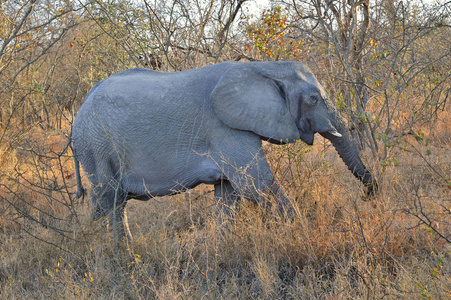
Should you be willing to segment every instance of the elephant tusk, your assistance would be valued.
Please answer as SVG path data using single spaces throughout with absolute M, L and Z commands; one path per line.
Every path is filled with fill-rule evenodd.
M 338 132 L 335 130 L 331 131 L 328 131 L 329 133 L 337 137 L 342 137 L 342 135 Z

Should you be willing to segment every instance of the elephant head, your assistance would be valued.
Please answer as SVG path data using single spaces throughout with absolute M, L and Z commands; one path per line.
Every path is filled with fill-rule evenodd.
M 223 123 L 235 129 L 254 132 L 264 140 L 274 143 L 289 143 L 300 139 L 309 145 L 313 144 L 315 133 L 319 133 L 331 142 L 349 169 L 367 187 L 367 194 L 373 194 L 377 188 L 376 182 L 361 160 L 358 150 L 344 121 L 323 88 L 309 69 L 301 63 L 289 62 L 261 62 L 259 63 L 249 63 L 237 65 L 225 72 L 213 91 L 212 96 L 212 106 L 216 113 Z

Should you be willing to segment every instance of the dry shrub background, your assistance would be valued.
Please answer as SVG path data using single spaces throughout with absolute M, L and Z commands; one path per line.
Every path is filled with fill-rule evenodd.
M 128 2 L 14 1 L 2 4 L 0 18 L 0 102 L 0 299 L 44 298 L 93 299 L 219 299 L 451 299 L 451 139 L 449 15 L 446 5 L 423 7 L 401 2 L 349 2 L 342 7 L 341 13 L 355 9 L 357 15 L 344 14 L 326 18 L 337 3 L 331 1 L 323 16 L 305 15 L 293 5 L 306 5 L 314 10 L 324 8 L 308 2 L 293 1 L 261 13 L 261 18 L 253 19 L 246 15 L 245 1 L 219 1 L 210 6 L 199 0 L 189 7 L 179 0 L 159 5 L 147 2 L 141 6 Z M 128 216 L 134 240 L 116 250 L 110 232 L 102 221 L 92 222 L 89 199 L 76 199 L 74 166 L 69 145 L 71 123 L 87 92 L 98 81 L 120 70 L 138 66 L 169 71 L 188 69 L 226 60 L 299 60 L 305 61 L 324 84 L 351 125 L 361 129 L 355 137 L 365 146 L 362 152 L 366 164 L 377 177 L 381 191 L 370 201 L 364 201 L 362 186 L 349 172 L 330 144 L 318 136 L 312 148 L 300 142 L 284 146 L 264 145 L 271 167 L 298 211 L 293 219 L 283 222 L 265 214 L 258 207 L 244 200 L 234 222 L 228 225 L 216 223 L 214 195 L 210 186 L 200 186 L 184 194 L 157 198 L 147 202 L 129 201 Z M 334 25 L 339 20 L 349 25 L 349 32 Z M 356 47 L 349 49 L 339 37 L 344 37 Z M 365 19 L 366 10 L 371 16 L 371 23 L 353 21 Z
M 446 132 L 450 125 L 449 121 L 439 121 L 436 132 L 437 144 L 431 139 L 431 154 L 424 160 L 414 152 L 425 153 L 426 147 L 411 137 L 406 138 L 412 146 L 398 155 L 399 166 L 375 167 L 382 191 L 372 201 L 362 201 L 362 192 L 359 182 L 352 177 L 331 146 L 320 140 L 312 148 L 302 144 L 282 146 L 265 145 L 273 167 L 279 166 L 278 176 L 284 175 L 282 184 L 299 209 L 294 221 L 282 222 L 270 218 L 265 221 L 257 207 L 245 201 L 234 223 L 227 226 L 215 223 L 214 196 L 210 187 L 201 186 L 185 194 L 159 198 L 146 202 L 130 201 L 127 214 L 135 240 L 115 254 L 111 234 L 102 225 L 91 220 L 89 201 L 70 204 L 65 192 L 58 190 L 69 186 L 73 190 L 74 180 L 70 156 L 60 159 L 44 159 L 45 170 L 40 171 L 23 164 L 19 167 L 16 160 L 20 155 L 11 156 L 7 165 L 11 172 L 20 169 L 21 177 L 6 190 L 2 189 L 2 203 L 0 271 L 1 297 L 6 299 L 23 298 L 164 298 L 288 299 L 411 298 L 448 298 L 451 286 L 450 243 L 438 235 L 449 237 L 451 191 L 441 177 L 447 175 L 451 164 L 451 153 L 443 150 L 450 147 Z M 51 191 L 24 189 L 23 180 L 39 182 L 47 180 L 53 187 Z M 66 141 L 50 137 L 42 146 L 52 148 L 57 153 L 65 148 Z M 431 220 L 430 226 L 418 221 L 423 214 Z

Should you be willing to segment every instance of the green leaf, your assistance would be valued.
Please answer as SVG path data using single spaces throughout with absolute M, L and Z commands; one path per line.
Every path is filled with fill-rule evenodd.
M 419 141 L 423 141 L 424 139 L 424 133 L 420 132 L 419 133 L 415 135 L 416 140 Z
M 411 152 L 409 150 L 404 147 L 400 145 L 399 144 L 399 148 L 404 151 L 407 152 Z
M 394 165 L 395 166 L 399 166 L 398 160 L 397 160 L 394 156 L 392 160 Z

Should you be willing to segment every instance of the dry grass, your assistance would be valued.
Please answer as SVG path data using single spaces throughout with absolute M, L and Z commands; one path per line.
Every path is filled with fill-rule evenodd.
M 147 202 L 131 201 L 128 206 L 129 221 L 134 240 L 115 254 L 111 235 L 101 224 L 89 220 L 89 203 L 74 202 L 73 196 L 57 189 L 64 184 L 73 192 L 73 162 L 68 158 L 56 159 L 60 150 L 65 146 L 64 137 L 35 136 L 34 145 L 41 144 L 48 158 L 38 158 L 29 152 L 10 152 L 8 157 L 2 154 L 3 175 L 1 188 L 0 221 L 0 299 L 46 298 L 91 299 L 221 299 L 449 299 L 451 295 L 451 246 L 440 234 L 449 239 L 451 231 L 451 190 L 449 185 L 451 166 L 450 119 L 444 118 L 435 125 L 428 146 L 409 136 L 403 138 L 403 149 L 392 150 L 391 156 L 396 156 L 399 166 L 371 166 L 380 181 L 380 193 L 371 201 L 362 201 L 361 184 L 352 177 L 333 149 L 321 140 L 312 148 L 301 144 L 280 147 L 265 145 L 272 165 L 287 192 L 298 208 L 298 214 L 293 221 L 281 222 L 273 218 L 264 219 L 255 205 L 245 202 L 234 222 L 227 225 L 215 223 L 213 194 L 210 187 L 201 186 L 185 194 L 155 199 Z M 53 192 L 35 187 L 29 183 L 50 184 L 57 188 Z M 6 177 L 19 173 L 24 175 L 5 184 Z M 421 216 L 427 216 L 432 223 L 419 223 Z
M 303 10 L 290 10 L 287 21 L 284 43 L 300 35 L 299 56 L 293 58 L 290 45 L 273 45 L 285 54 L 270 59 L 296 59 L 308 54 L 307 62 L 341 108 L 346 101 L 348 110 L 354 110 L 358 78 L 364 75 L 370 98 L 364 119 L 376 127 L 376 134 L 392 135 L 388 145 L 379 140 L 379 154 L 387 166 L 383 167 L 367 150 L 366 162 L 379 180 L 380 192 L 372 201 L 362 201 L 362 185 L 352 176 L 331 146 L 319 138 L 312 148 L 300 143 L 283 147 L 264 145 L 271 165 L 298 212 L 293 221 L 282 222 L 262 214 L 258 208 L 245 200 L 233 223 L 216 224 L 214 198 L 211 187 L 201 186 L 185 194 L 155 199 L 147 202 L 129 201 L 128 214 L 134 240 L 115 253 L 112 234 L 101 222 L 91 221 L 89 200 L 75 199 L 74 165 L 69 151 L 64 151 L 73 118 L 86 95 L 95 83 L 116 72 L 136 66 L 151 67 L 153 60 L 165 70 L 181 70 L 236 58 L 264 60 L 255 47 L 262 41 L 249 39 L 245 24 L 255 22 L 245 17 L 236 30 L 220 22 L 229 19 L 243 1 L 215 1 L 207 13 L 202 11 L 203 1 L 197 1 L 198 5 L 185 5 L 187 1 L 162 1 L 157 9 L 134 9 L 123 1 L 86 1 L 85 9 L 73 14 L 72 9 L 83 5 L 76 1 L 15 1 L 1 1 L 0 98 L 0 299 L 387 299 L 451 299 L 451 122 L 449 70 L 449 20 L 444 1 L 442 8 L 421 10 L 411 1 L 395 3 L 382 1 L 371 5 L 372 20 L 366 34 L 362 61 L 341 51 L 335 42 L 334 32 L 326 37 L 320 25 L 309 34 L 309 20 L 291 19 L 290 15 Z M 358 21 L 348 34 L 351 42 L 360 40 Z M 188 24 L 177 28 L 169 24 L 170 19 Z M 425 137 L 404 135 L 412 129 Z M 303 5 L 304 1 L 285 1 Z M 92 12 L 89 3 L 97 5 Z

